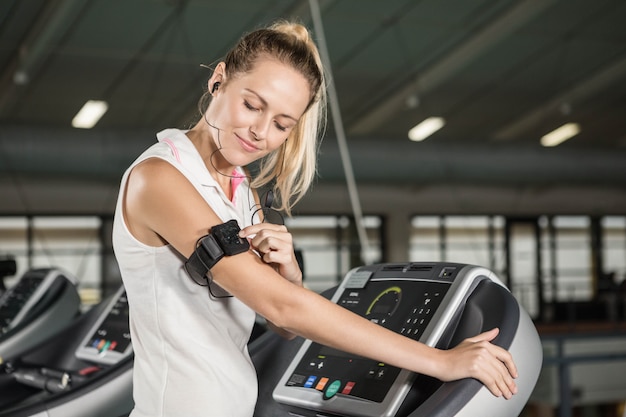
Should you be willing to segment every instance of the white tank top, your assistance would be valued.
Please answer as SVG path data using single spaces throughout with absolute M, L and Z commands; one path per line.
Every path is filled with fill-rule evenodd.
M 183 267 L 184 258 L 171 245 L 154 247 L 143 244 L 132 236 L 123 220 L 122 199 L 130 170 L 138 163 L 148 158 L 157 157 L 170 163 L 186 176 L 222 220 L 236 219 L 243 228 L 252 222 L 254 200 L 246 179 L 235 190 L 234 203 L 229 200 L 207 170 L 200 156 L 183 131 L 168 128 L 157 135 L 159 142 L 148 149 L 131 165 L 122 178 L 113 227 L 113 246 L 129 301 L 131 338 L 134 351 L 133 390 L 135 405 L 131 417 L 174 417 L 214 416 L 219 417 L 252 416 L 257 396 L 257 382 L 256 373 L 248 353 L 247 344 L 255 319 L 255 313 L 236 298 L 210 298 L 207 287 L 199 286 L 188 277 Z M 176 190 L 170 190 L 175 197 Z

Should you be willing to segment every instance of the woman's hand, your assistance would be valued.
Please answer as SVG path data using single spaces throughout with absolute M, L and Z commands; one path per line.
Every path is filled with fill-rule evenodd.
M 480 380 L 495 396 L 503 396 L 508 399 L 518 391 L 514 380 L 518 375 L 516 367 L 509 352 L 490 342 L 499 334 L 499 329 L 495 328 L 471 338 L 466 339 L 453 349 L 441 351 L 443 358 L 440 365 L 442 374 L 436 376 L 441 380 L 448 381 L 469 377 Z
M 273 266 L 279 274 L 289 281 L 298 285 L 302 285 L 302 273 L 300 269 L 295 256 L 292 236 L 284 225 L 277 225 L 269 223 L 262 223 L 250 226 L 241 230 L 239 236 L 248 239 L 252 248 L 258 252 L 264 262 Z

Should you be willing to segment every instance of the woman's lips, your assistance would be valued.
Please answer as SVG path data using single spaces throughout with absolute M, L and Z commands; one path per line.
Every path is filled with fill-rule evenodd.
M 246 140 L 238 136 L 237 137 L 243 149 L 248 152 L 255 152 L 259 151 L 259 148 L 255 146 L 252 142 Z

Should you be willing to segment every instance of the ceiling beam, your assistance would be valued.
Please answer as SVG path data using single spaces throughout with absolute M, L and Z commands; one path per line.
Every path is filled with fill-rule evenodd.
M 619 80 L 623 78 L 626 73 L 626 57 L 622 57 L 599 71 L 591 77 L 581 82 L 576 84 L 570 89 L 562 93 L 545 103 L 531 110 L 521 117 L 513 122 L 495 132 L 494 139 L 501 141 L 512 140 L 520 137 L 524 133 L 538 124 L 560 109 L 563 104 L 571 104 L 577 101 L 582 101 L 586 98 L 604 89 L 613 84 L 617 84 Z
M 403 87 L 399 88 L 395 94 L 391 94 L 377 106 L 352 123 L 348 130 L 350 134 L 365 134 L 380 125 L 393 114 L 405 106 L 407 98 L 415 94 L 422 95 L 445 83 L 449 78 L 464 68 L 484 52 L 499 42 L 508 35 L 518 29 L 555 2 L 555 0 L 523 0 L 503 14 L 500 18 L 466 41 L 445 57 L 430 67 L 425 71 L 420 73 Z
M 24 90 L 24 86 L 34 79 L 49 57 L 61 41 L 63 37 L 73 26 L 73 22 L 87 3 L 83 0 L 56 0 L 47 2 L 35 23 L 25 37 L 24 41 L 18 48 L 17 53 L 0 77 L 0 91 L 4 92 L 0 96 L 0 115 L 6 115 L 12 108 Z
M 561 149 L 557 152 L 544 152 L 541 147 L 521 144 L 467 144 L 450 147 L 445 143 L 432 142 L 429 146 L 416 149 L 413 143 L 406 141 L 385 147 L 383 156 L 381 149 L 382 138 L 363 139 L 351 149 L 355 177 L 358 183 L 404 184 L 421 185 L 436 183 L 468 183 L 477 184 L 494 183 L 513 186 L 520 184 L 543 186 L 547 184 L 582 184 L 609 185 L 626 187 L 626 153 L 604 148 L 573 147 Z M 1 124 L 0 129 L 0 178 L 10 178 L 14 176 L 36 176 L 40 178 L 87 178 L 117 182 L 124 171 L 141 152 L 154 143 L 154 132 L 150 129 L 98 129 L 90 130 Z M 319 162 L 319 183 L 332 182 L 346 182 L 337 141 L 326 140 L 321 143 Z

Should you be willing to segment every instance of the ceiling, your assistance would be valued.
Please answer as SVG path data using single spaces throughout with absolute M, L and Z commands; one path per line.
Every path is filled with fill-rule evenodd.
M 470 181 L 476 183 L 560 183 L 611 184 L 626 190 L 626 2 L 615 0 L 318 0 L 324 32 L 313 35 L 328 49 L 332 79 L 340 117 L 330 117 L 320 161 L 320 181 L 341 181 L 344 177 L 336 139 L 345 133 L 357 181 L 386 182 Z M 210 72 L 199 64 L 215 64 L 242 34 L 278 18 L 296 18 L 315 31 L 310 2 L 303 0 L 38 0 L 3 0 L 0 4 L 0 171 L 14 175 L 75 175 L 114 178 L 163 127 L 188 127 L 197 117 L 197 103 Z M 87 99 L 107 100 L 110 109 L 94 129 L 87 131 L 69 127 L 73 117 Z M 579 122 L 582 132 L 556 149 L 541 148 L 539 137 L 567 122 Z M 446 118 L 446 126 L 422 143 L 409 142 L 406 131 L 429 115 Z

